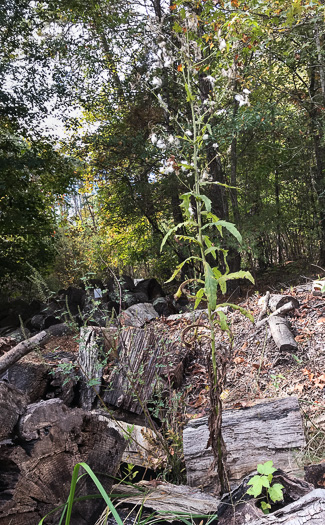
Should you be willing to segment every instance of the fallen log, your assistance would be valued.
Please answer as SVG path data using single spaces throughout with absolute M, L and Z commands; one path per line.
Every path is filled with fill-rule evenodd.
M 325 489 L 315 489 L 296 501 L 278 510 L 267 516 L 260 517 L 259 519 L 251 521 L 250 525 L 313 525 L 323 525 L 325 522 Z M 239 525 L 237 521 L 235 525 Z
M 179 387 L 182 383 L 184 367 L 189 351 L 185 346 L 180 343 L 180 331 L 171 334 L 165 329 L 161 331 L 148 328 L 144 329 L 132 327 L 126 327 L 118 335 L 118 359 L 111 374 L 107 379 L 107 388 L 103 387 L 102 398 L 106 404 L 138 414 L 142 414 L 144 404 L 151 400 L 157 384 L 166 381 L 175 387 Z
M 305 446 L 305 440 L 303 426 L 297 397 L 290 397 L 282 399 L 265 401 L 247 409 L 235 410 L 225 410 L 223 414 L 222 433 L 227 451 L 227 465 L 229 472 L 229 480 L 231 488 L 247 475 L 256 470 L 257 464 L 266 462 L 272 458 L 275 468 L 280 468 L 291 474 L 297 474 L 301 473 L 295 462 L 295 451 Z M 205 486 L 209 469 L 213 461 L 212 447 L 206 448 L 209 438 L 208 417 L 190 421 L 184 430 L 183 436 L 184 444 L 184 454 L 187 473 L 187 483 L 192 486 Z
M 5 382 L 0 381 L 0 441 L 10 439 L 15 426 L 17 423 L 20 415 L 22 415 L 28 402 L 28 398 L 20 391 L 13 386 Z
M 269 316 L 261 320 L 256 323 L 256 327 L 259 328 L 269 321 L 270 318 L 286 314 L 295 308 L 294 303 L 290 301 L 291 302 L 286 303 L 276 310 Z
M 177 514 L 181 513 L 186 514 L 188 519 L 193 515 L 211 515 L 216 514 L 220 500 L 198 489 L 184 485 L 173 485 L 169 483 L 156 480 L 150 481 L 142 481 L 133 485 L 114 485 L 112 489 L 112 493 L 123 497 L 123 502 L 142 506 L 159 512 L 163 512 L 163 518 L 168 521 L 177 520 Z
M 69 493 L 73 468 L 79 462 L 86 462 L 99 478 L 106 491 L 110 492 L 113 482 L 111 478 L 117 472 L 125 445 L 125 441 L 116 430 L 110 428 L 95 415 L 80 409 L 68 409 L 61 400 L 54 399 L 29 405 L 18 426 L 17 435 L 18 443 L 15 447 L 5 444 L 0 445 L 1 482 L 0 489 L 0 525 L 12 523 L 16 525 L 34 525 L 49 512 L 66 502 Z M 93 499 L 86 501 L 80 501 L 74 504 L 71 525 L 88 525 L 96 522 L 105 506 L 102 499 Z M 77 484 L 76 498 L 97 492 L 93 483 L 87 474 Z M 46 519 L 46 524 L 50 525 L 58 523 L 62 508 Z
M 166 453 L 162 448 L 156 434 L 149 428 L 135 424 L 131 425 L 123 421 L 113 420 L 106 412 L 99 410 L 93 411 L 93 413 L 98 415 L 100 421 L 105 421 L 108 427 L 116 429 L 126 440 L 127 444 L 122 456 L 122 461 L 125 463 L 152 469 L 154 470 L 163 463 Z
M 288 303 L 292 303 L 294 308 L 299 308 L 299 301 L 294 297 L 289 295 L 275 294 L 271 294 L 269 300 L 268 305 L 271 311 L 274 312 L 283 306 Z
M 292 333 L 285 318 L 278 316 L 273 315 L 268 318 L 268 322 L 273 339 L 276 345 L 280 351 L 287 352 L 294 352 L 298 350 L 298 345 L 294 338 Z
M 71 330 L 65 323 L 54 325 L 47 329 L 39 333 L 32 337 L 21 342 L 10 350 L 0 357 L 0 374 L 6 371 L 9 367 L 15 363 L 23 357 L 35 349 L 43 346 L 53 337 L 57 337 L 69 334 Z

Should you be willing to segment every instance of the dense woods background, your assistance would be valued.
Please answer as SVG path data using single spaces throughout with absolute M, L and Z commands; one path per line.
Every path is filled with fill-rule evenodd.
M 2 285 L 12 289 L 18 286 L 37 268 L 49 276 L 51 286 L 70 285 L 91 271 L 98 276 L 107 267 L 141 276 L 169 277 L 172 269 L 196 249 L 171 236 L 165 251 L 160 255 L 161 240 L 169 229 L 184 220 L 184 207 L 180 208 L 180 197 L 192 183 L 190 145 L 186 140 L 190 119 L 182 75 L 185 55 L 190 50 L 197 112 L 210 122 L 200 160 L 214 214 L 236 224 L 244 238 L 241 249 L 229 238 L 222 239 L 222 247 L 229 249 L 229 261 L 234 269 L 264 270 L 269 267 L 304 258 L 325 266 L 325 172 L 324 111 L 325 105 L 324 6 L 322 1 L 208 0 L 144 0 L 54 1 L 3 0 L 0 18 L 0 277 Z M 200 269 L 187 266 L 187 274 Z M 186 52 L 183 43 L 185 37 L 189 45 Z

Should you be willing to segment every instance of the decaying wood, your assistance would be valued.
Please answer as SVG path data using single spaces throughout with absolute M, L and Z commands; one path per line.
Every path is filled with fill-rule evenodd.
M 129 307 L 120 314 L 119 319 L 122 326 L 126 326 L 141 327 L 149 321 L 158 317 L 158 314 L 151 303 L 139 303 Z
M 267 516 L 260 517 L 259 519 L 251 521 L 250 525 L 312 525 L 323 525 L 325 522 L 325 489 L 315 489 L 296 501 L 282 508 Z
M 276 345 L 280 351 L 287 352 L 294 352 L 298 350 L 298 345 L 294 338 L 286 320 L 282 317 L 278 316 L 271 316 L 268 318 L 268 322 L 273 339 Z
M 270 293 L 271 292 L 267 291 L 265 296 L 261 299 L 263 299 L 262 304 L 262 308 L 257 320 L 257 323 L 263 319 L 267 314 L 267 311 L 270 297 Z
M 184 365 L 188 351 L 179 341 L 179 331 L 170 335 L 167 330 L 163 334 L 150 328 L 144 329 L 132 327 L 122 329 L 119 335 L 118 346 L 118 359 L 112 373 L 107 382 L 107 389 L 101 394 L 105 403 L 138 414 L 143 413 L 143 407 L 152 397 L 156 385 L 164 379 L 175 386 L 180 386 L 182 382 Z
M 106 328 L 100 327 L 85 327 L 80 329 L 80 337 L 78 357 L 78 361 L 82 378 L 80 386 L 80 406 L 87 410 L 91 410 L 97 395 L 101 392 L 103 366 L 104 360 L 106 365 L 117 357 L 117 350 L 119 338 L 119 330 L 115 327 L 110 327 Z
M 12 432 L 18 421 L 19 417 L 23 413 L 28 402 L 28 398 L 20 391 L 16 389 L 13 385 L 11 385 L 6 382 L 0 381 L 0 441 L 12 438 Z
M 83 461 L 98 475 L 105 489 L 109 492 L 112 485 L 111 476 L 115 476 L 126 443 L 116 430 L 110 428 L 95 415 L 80 409 L 68 409 L 60 400 L 54 399 L 29 405 L 26 412 L 19 422 L 18 433 L 19 444 L 14 447 L 4 444 L 0 445 L 1 483 L 0 496 L 0 525 L 12 523 L 16 525 L 36 525 L 42 517 L 59 505 L 66 502 L 69 491 L 73 469 L 76 464 Z M 101 499 L 75 503 L 71 525 L 88 525 L 95 522 L 103 510 L 103 503 Z M 76 498 L 96 492 L 94 485 L 88 476 L 84 476 L 77 486 Z M 57 524 L 61 510 L 46 519 L 46 524 Z M 107 474 L 102 477 L 101 472 Z
M 53 337 L 58 337 L 70 333 L 71 331 L 69 327 L 63 323 L 52 326 L 32 337 L 21 342 L 6 353 L 0 357 L 0 375 L 4 372 L 13 364 L 36 348 L 43 346 Z
M 180 314 L 175 314 L 168 316 L 168 320 L 177 320 L 181 319 L 184 320 L 188 320 L 194 322 L 200 317 L 204 318 L 202 319 L 207 319 L 208 309 L 198 309 L 192 311 Z M 229 307 L 225 306 L 227 307 L 217 307 L 215 311 L 215 312 L 220 311 L 226 314 L 229 312 Z
M 222 499 L 218 509 L 218 525 L 242 525 L 251 522 L 264 515 L 261 509 L 259 498 L 254 498 L 246 493 L 249 487 L 248 483 L 252 476 L 247 476 L 242 481 L 230 494 L 226 494 Z M 281 470 L 277 470 L 274 474 L 272 483 L 278 483 L 282 485 L 284 498 L 283 505 L 284 506 L 301 498 L 313 490 L 313 486 L 309 483 L 301 479 L 295 477 L 289 476 Z
M 324 488 L 325 490 L 325 460 L 321 462 L 322 463 L 309 465 L 304 467 L 305 473 L 305 479 L 310 483 L 312 483 L 315 488 Z
M 306 445 L 302 421 L 297 397 L 289 397 L 283 399 L 261 402 L 250 408 L 238 410 L 224 410 L 223 415 L 222 431 L 227 451 L 227 466 L 230 476 L 229 482 L 232 487 L 248 474 L 254 471 L 258 464 L 272 459 L 275 466 L 293 474 L 300 472 L 295 462 L 294 455 L 296 450 Z M 209 436 L 208 417 L 190 421 L 184 430 L 184 453 L 187 472 L 187 481 L 189 485 L 195 486 L 205 485 L 207 474 L 213 460 L 211 447 L 207 448 Z
M 184 485 L 175 486 L 169 483 L 158 481 L 154 482 L 146 481 L 142 481 L 132 486 L 126 485 L 114 485 L 112 489 L 112 493 L 120 494 L 127 497 L 123 497 L 123 501 L 137 505 L 142 505 L 146 508 L 164 512 L 164 520 L 168 520 L 177 519 L 176 514 L 181 512 L 189 514 L 212 515 L 216 513 L 220 500 L 197 489 Z
M 289 295 L 275 294 L 271 294 L 269 299 L 269 303 L 268 305 L 271 311 L 274 312 L 286 304 L 291 302 L 296 309 L 299 308 L 299 301 L 294 297 Z
M 149 428 L 135 424 L 131 425 L 125 422 L 111 419 L 110 416 L 102 411 L 94 411 L 98 416 L 101 421 L 105 421 L 108 426 L 117 430 L 126 440 L 127 444 L 122 457 L 123 462 L 147 468 L 155 469 L 165 456 L 166 452 L 162 449 L 155 433 Z
M 294 304 L 291 300 L 290 302 L 286 303 L 267 317 L 256 323 L 256 327 L 259 328 L 269 321 L 270 318 L 273 317 L 284 315 L 286 314 L 295 308 Z

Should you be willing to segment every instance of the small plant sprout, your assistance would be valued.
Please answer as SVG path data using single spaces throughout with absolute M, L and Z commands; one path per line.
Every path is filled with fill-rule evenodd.
M 252 477 L 247 484 L 252 486 L 247 490 L 247 494 L 251 495 L 256 498 L 262 497 L 261 504 L 261 508 L 264 514 L 268 514 L 271 508 L 270 500 L 273 503 L 283 501 L 283 492 L 284 486 L 279 483 L 274 483 L 272 486 L 273 474 L 277 469 L 273 467 L 273 461 L 271 460 L 257 466 L 257 470 L 258 474 Z

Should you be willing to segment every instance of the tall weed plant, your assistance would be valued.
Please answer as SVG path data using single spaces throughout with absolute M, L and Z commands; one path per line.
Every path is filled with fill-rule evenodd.
M 187 109 L 182 108 L 183 113 L 173 114 L 159 93 L 157 99 L 164 110 L 174 122 L 179 131 L 177 137 L 171 137 L 161 128 L 151 136 L 151 141 L 161 149 L 168 144 L 174 145 L 175 151 L 171 151 L 168 159 L 163 162 L 164 166 L 161 171 L 167 173 L 173 172 L 179 179 L 182 187 L 187 186 L 188 190 L 180 196 L 184 221 L 171 228 L 166 234 L 161 245 L 161 251 L 172 234 L 176 242 L 188 243 L 191 255 L 178 265 L 168 282 L 172 281 L 187 263 L 192 263 L 196 268 L 197 276 L 182 283 L 175 297 L 180 297 L 188 285 L 196 284 L 195 309 L 205 300 L 207 306 L 207 314 L 202 319 L 207 330 L 210 350 L 210 372 L 209 376 L 210 398 L 212 410 L 209 420 L 210 436 L 209 442 L 214 452 L 215 462 L 210 474 L 215 483 L 216 492 L 225 492 L 228 488 L 227 474 L 225 467 L 225 448 L 221 434 L 222 412 L 222 402 L 221 395 L 225 385 L 227 365 L 230 361 L 233 337 L 224 307 L 228 306 L 239 311 L 253 322 L 252 315 L 238 305 L 227 303 L 217 304 L 218 291 L 225 295 L 228 281 L 245 278 L 254 283 L 252 275 L 246 271 L 231 272 L 227 260 L 228 252 L 222 239 L 225 229 L 240 243 L 242 238 L 235 225 L 215 215 L 212 210 L 213 204 L 206 191 L 212 185 L 221 185 L 226 191 L 233 188 L 212 179 L 209 172 L 211 161 L 207 161 L 207 144 L 216 140 L 216 129 L 212 130 L 211 123 L 215 116 L 215 110 L 211 110 L 223 96 L 222 89 L 219 93 L 212 90 L 216 80 L 203 72 L 209 70 L 209 62 L 215 53 L 205 54 L 205 41 L 200 35 L 200 23 L 196 12 L 189 5 L 178 2 L 174 7 L 179 8 L 174 27 L 174 33 L 177 37 L 174 49 L 178 57 L 178 85 L 182 85 Z M 202 101 L 202 73 L 205 81 L 209 83 L 211 90 L 207 98 Z M 221 331 L 228 336 L 228 343 L 217 345 L 216 332 Z M 163 82 L 158 76 L 153 79 L 155 90 L 160 88 Z M 163 39 L 160 45 L 166 53 L 167 44 Z M 215 160 L 217 156 L 218 144 L 214 141 Z M 192 328 L 200 329 L 196 323 Z M 182 162 L 176 159 L 182 155 Z M 186 172 L 186 179 L 180 174 Z M 217 233 L 220 241 L 215 241 Z M 184 113 L 188 116 L 184 121 Z

